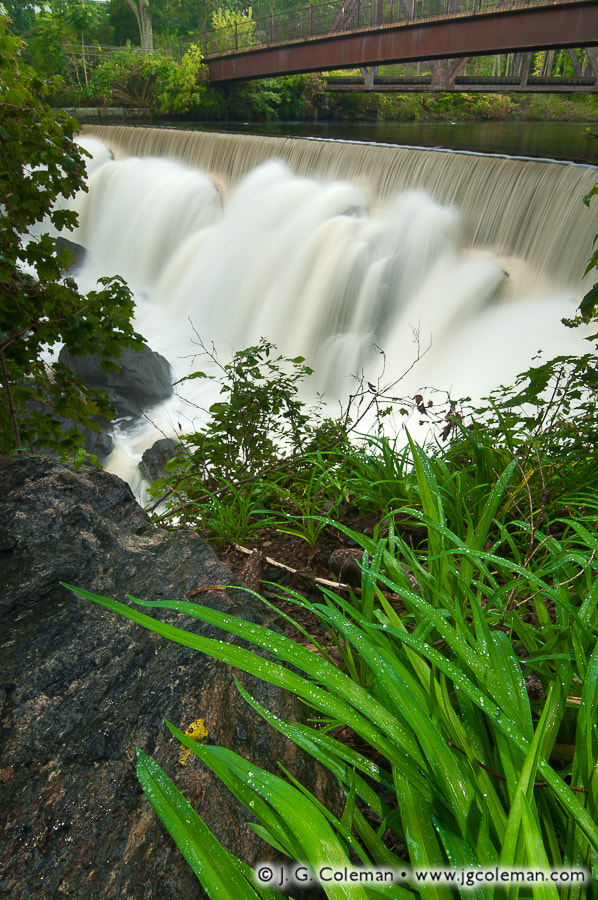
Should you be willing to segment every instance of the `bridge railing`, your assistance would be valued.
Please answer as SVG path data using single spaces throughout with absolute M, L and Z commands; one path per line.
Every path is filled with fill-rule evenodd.
M 404 24 L 438 18 L 487 13 L 493 11 L 540 5 L 546 5 L 546 0 L 336 0 L 336 2 L 321 3 L 253 20 L 246 18 L 235 24 L 199 35 L 189 36 L 188 41 L 199 41 L 207 57 L 296 41 L 303 41 L 332 34 L 390 25 Z

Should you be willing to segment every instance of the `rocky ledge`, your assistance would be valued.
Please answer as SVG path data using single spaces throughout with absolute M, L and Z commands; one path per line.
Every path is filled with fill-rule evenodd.
M 200 602 L 258 623 L 276 624 L 258 600 L 238 590 L 214 589 L 231 584 L 232 575 L 198 536 L 188 531 L 168 531 L 154 527 L 122 480 L 88 466 L 78 470 L 52 459 L 0 458 L 0 895 L 16 900 L 68 897 L 89 900 L 171 900 L 203 898 L 204 892 L 140 790 L 134 768 L 137 745 L 155 757 L 224 845 L 250 863 L 275 856 L 247 826 L 248 814 L 195 757 L 183 768 L 178 764 L 179 746 L 163 723 L 166 718 L 184 730 L 194 719 L 205 718 L 209 742 L 229 747 L 274 772 L 280 762 L 326 802 L 336 799 L 328 777 L 261 719 L 239 697 L 230 668 L 166 640 L 90 602 L 82 601 L 60 586 L 63 581 L 126 602 L 127 593 L 146 599 L 183 600 L 200 588 Z M 281 717 L 301 719 L 304 713 L 295 699 L 270 686 L 240 676 L 254 696 Z M 223 635 L 187 616 L 184 626 L 210 636 Z M 155 611 L 160 617 L 181 624 L 176 614 Z

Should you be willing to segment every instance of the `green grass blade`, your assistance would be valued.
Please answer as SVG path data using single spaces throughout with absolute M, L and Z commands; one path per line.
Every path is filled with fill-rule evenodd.
M 406 842 L 412 867 L 416 869 L 434 869 L 446 867 L 446 863 L 432 821 L 432 810 L 428 804 L 422 803 L 421 798 L 412 791 L 409 783 L 395 771 L 394 776 L 397 801 L 400 810 L 406 836 Z M 453 895 L 450 889 L 436 884 L 428 884 L 418 887 L 421 900 L 450 900 Z
M 538 823 L 537 817 L 534 813 L 531 801 L 524 792 L 520 795 L 521 807 L 521 824 L 530 868 L 547 872 L 551 867 L 546 853 L 543 838 Z M 533 894 L 535 900 L 560 900 L 560 895 L 556 885 L 548 881 L 534 885 Z
M 438 590 L 450 590 L 452 583 L 447 559 L 442 555 L 443 543 L 440 530 L 433 526 L 437 525 L 444 526 L 445 518 L 439 489 L 429 460 L 424 451 L 407 434 L 411 450 L 415 472 L 420 493 L 424 515 L 429 521 L 431 525 L 428 529 L 429 559 L 430 572 L 437 584 Z
M 423 762 L 418 744 L 413 734 L 366 691 L 333 666 L 291 640 L 262 626 L 193 603 L 143 603 L 150 607 L 175 609 L 219 627 L 269 651 L 279 659 L 303 670 L 310 678 L 304 678 L 288 668 L 232 643 L 204 637 L 170 625 L 118 602 L 68 585 L 63 585 L 79 596 L 97 603 L 171 640 L 200 651 L 292 692 L 322 713 L 352 728 L 375 747 L 404 773 L 425 797 L 430 791 L 417 766 Z
M 213 900 L 274 900 L 283 896 L 275 888 L 256 889 L 251 882 L 251 870 L 222 846 L 168 777 L 154 760 L 138 748 L 137 753 L 137 775 L 147 797 L 209 896 Z
M 260 768 L 226 748 L 202 745 L 197 745 L 195 752 L 220 778 L 226 769 L 243 783 L 260 794 L 275 811 L 289 831 L 294 830 L 294 858 L 315 872 L 326 866 L 337 872 L 352 866 L 344 843 L 332 827 L 328 820 L 304 793 L 279 777 Z M 358 884 L 347 885 L 341 882 L 334 882 L 325 884 L 326 895 L 333 900 L 367 900 L 367 892 Z M 250 810 L 260 816 L 254 806 Z
M 489 719 L 523 756 L 527 756 L 529 743 L 493 700 L 485 694 L 458 669 L 454 664 L 435 649 L 419 641 L 411 635 L 404 634 L 393 629 L 398 638 L 418 650 L 450 678 L 458 691 L 462 691 Z M 545 760 L 539 759 L 538 768 L 559 801 L 585 834 L 595 853 L 598 853 L 598 826 L 575 794 L 554 771 Z
M 539 833 L 539 823 L 536 817 L 532 818 L 530 805 L 533 798 L 534 784 L 539 763 L 546 728 L 551 718 L 551 708 L 554 702 L 554 693 L 550 690 L 541 716 L 522 767 L 510 811 L 500 858 L 501 865 L 506 868 L 513 867 L 520 868 L 527 864 L 540 867 L 547 864 L 547 859 L 526 859 L 524 849 L 531 841 L 543 844 Z M 526 837 L 525 830 L 526 826 L 532 830 L 532 834 Z M 524 809 L 528 810 L 524 824 Z M 528 805 L 524 807 L 523 798 L 527 801 Z
M 594 819 L 598 819 L 598 642 L 587 664 L 578 715 L 575 739 L 575 752 L 571 775 L 571 784 L 586 790 L 586 807 L 589 813 Z M 580 840 L 579 825 L 573 819 L 569 823 L 569 832 L 567 836 L 565 864 L 577 867 L 589 867 L 595 864 L 595 858 L 589 853 L 584 841 Z M 570 888 L 568 899 L 575 900 L 583 896 L 583 888 L 578 885 Z

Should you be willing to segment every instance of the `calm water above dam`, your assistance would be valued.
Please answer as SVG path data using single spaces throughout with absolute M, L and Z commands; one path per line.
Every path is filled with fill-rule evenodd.
M 291 122 L 235 123 L 215 125 L 204 124 L 190 127 L 210 131 L 225 131 L 233 133 L 280 135 L 363 141 L 425 147 L 571 161 L 598 165 L 598 123 L 540 122 L 521 121 L 397 122 L 323 122 L 319 123 Z

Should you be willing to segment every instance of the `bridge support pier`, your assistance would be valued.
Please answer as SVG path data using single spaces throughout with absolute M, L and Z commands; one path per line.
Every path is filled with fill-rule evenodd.
M 521 64 L 520 83 L 519 87 L 522 92 L 526 89 L 530 72 L 531 61 L 532 59 L 532 54 L 528 52 L 524 54 L 522 60 Z
M 433 91 L 450 91 L 450 85 L 449 60 L 443 59 L 441 60 L 432 60 L 431 63 L 432 72 L 431 89 Z
M 462 57 L 454 66 L 451 70 L 450 65 L 451 60 L 432 60 L 431 65 L 432 71 L 431 90 L 445 92 L 454 90 L 457 76 L 460 75 L 469 60 L 469 57 Z
M 374 80 L 378 73 L 378 66 L 372 66 L 368 67 L 359 67 L 364 80 L 364 85 L 366 90 L 373 90 L 374 86 Z

